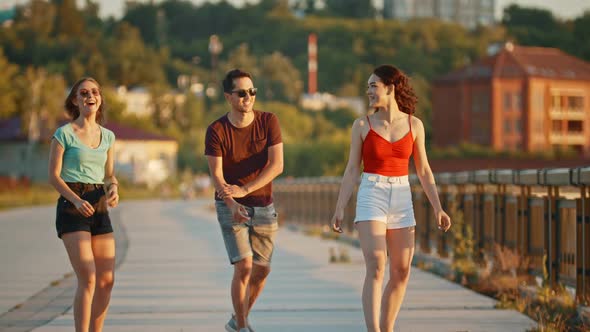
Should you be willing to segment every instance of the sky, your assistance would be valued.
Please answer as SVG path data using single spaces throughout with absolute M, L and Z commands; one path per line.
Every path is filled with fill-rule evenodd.
M 515 3 L 522 6 L 531 7 L 537 7 L 550 10 L 556 17 L 568 19 L 576 17 L 580 15 L 586 10 L 590 10 L 590 0 L 496 0 L 496 17 L 501 19 L 502 9 L 511 3 Z M 117 18 L 121 18 L 124 8 L 124 4 L 125 0 L 97 0 L 100 4 L 100 13 L 101 17 L 115 16 Z M 26 0 L 0 0 L 0 6 L 26 2 Z M 255 0 L 227 0 L 234 5 L 240 5 L 246 2 L 258 2 Z M 190 0 L 196 4 L 200 4 L 207 0 Z M 382 3 L 382 0 L 373 0 L 377 3 Z M 84 0 L 77 0 L 81 3 L 84 3 Z

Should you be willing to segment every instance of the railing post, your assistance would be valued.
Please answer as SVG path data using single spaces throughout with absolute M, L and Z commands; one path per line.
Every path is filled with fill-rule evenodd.
M 587 305 L 590 300 L 590 243 L 587 242 L 590 241 L 590 167 L 584 167 L 576 170 L 575 176 L 573 176 L 572 182 L 580 187 L 580 198 L 577 202 L 577 225 L 576 272 L 576 296 L 577 302 Z
M 440 193 L 441 205 L 445 211 L 449 212 L 449 202 L 451 198 L 451 195 L 449 191 L 450 175 L 449 173 L 441 173 L 436 176 L 436 181 L 440 188 Z M 436 220 L 432 218 L 434 225 L 434 230 L 438 236 L 437 237 L 437 252 L 440 258 L 447 258 L 449 255 L 449 249 L 448 238 L 447 233 L 438 230 L 438 225 Z M 434 218 L 437 216 L 433 216 Z
M 494 223 L 495 219 L 495 195 L 487 190 L 490 186 L 491 180 L 491 174 L 489 170 L 481 170 L 475 172 L 475 182 L 480 185 L 479 189 L 480 201 L 481 204 L 480 209 L 481 227 L 480 231 L 482 246 L 480 247 L 488 256 L 493 250 L 493 246 L 495 242 L 495 227 Z
M 571 184 L 570 174 L 569 169 L 554 169 L 552 170 L 545 170 L 540 173 L 540 183 L 547 186 L 548 194 L 548 200 L 546 224 L 547 230 L 545 235 L 547 252 L 547 270 L 551 287 L 557 286 L 560 280 L 560 274 L 563 250 L 561 240 L 561 233 L 562 227 L 561 222 L 561 209 L 565 208 L 564 202 L 560 197 L 559 190 L 560 186 L 566 186 Z
M 476 261 L 481 261 L 484 259 L 484 255 L 486 244 L 486 223 L 485 225 L 486 217 L 486 184 L 489 184 L 489 173 L 488 169 L 483 171 L 475 171 L 473 174 L 473 178 L 476 188 L 475 197 L 474 201 L 475 205 L 474 215 L 476 216 L 474 219 L 474 236 L 476 244 L 476 253 L 474 257 Z
M 510 170 L 496 170 L 494 173 L 494 181 L 498 186 L 498 204 L 500 205 L 496 210 L 497 217 L 496 219 L 498 224 L 496 230 L 502 234 L 496 237 L 502 245 L 513 250 L 517 250 L 518 237 L 518 208 L 517 199 L 514 192 L 514 187 L 516 179 L 516 171 Z

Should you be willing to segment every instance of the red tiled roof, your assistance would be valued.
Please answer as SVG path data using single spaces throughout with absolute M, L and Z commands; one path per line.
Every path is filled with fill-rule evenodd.
M 492 77 L 500 77 L 504 78 L 517 77 L 539 77 L 564 80 L 590 80 L 590 63 L 584 61 L 555 48 L 531 47 L 508 45 L 495 55 L 483 58 L 472 64 L 459 69 L 440 77 L 437 81 L 475 80 L 480 79 L 488 79 Z
M 131 127 L 118 123 L 112 122 L 108 122 L 104 127 L 114 132 L 116 139 L 127 140 L 145 140 L 168 141 L 175 141 L 175 139 L 170 137 L 158 134 L 147 132 L 143 130 Z
M 21 141 L 27 139 L 26 135 L 21 131 L 21 122 L 20 118 L 14 117 L 15 118 L 4 119 L 0 119 L 0 141 Z

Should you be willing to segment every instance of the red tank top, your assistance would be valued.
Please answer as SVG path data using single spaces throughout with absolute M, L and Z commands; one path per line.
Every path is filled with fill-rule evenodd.
M 364 168 L 364 172 L 378 174 L 385 176 L 404 176 L 409 174 L 409 159 L 413 151 L 413 138 L 411 126 L 411 115 L 409 115 L 409 120 L 410 130 L 404 137 L 394 142 L 390 142 L 373 130 L 368 115 L 367 119 L 370 129 L 362 145 L 362 156 Z

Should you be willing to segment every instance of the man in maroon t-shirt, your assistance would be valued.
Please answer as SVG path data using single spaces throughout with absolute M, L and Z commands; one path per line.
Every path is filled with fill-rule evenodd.
M 231 108 L 230 112 L 210 124 L 207 130 L 205 141 L 205 150 L 212 179 L 216 190 L 215 199 L 217 215 L 230 262 L 235 267 L 231 288 L 232 301 L 235 313 L 224 327 L 230 332 L 238 331 L 242 332 L 253 331 L 249 326 L 247 317 L 256 299 L 262 290 L 270 270 L 270 263 L 274 245 L 274 236 L 278 228 L 277 216 L 272 199 L 272 180 L 283 171 L 283 146 L 278 118 L 272 113 L 253 110 L 257 90 L 253 85 L 251 74 L 235 69 L 227 73 L 223 83 L 224 95 Z

